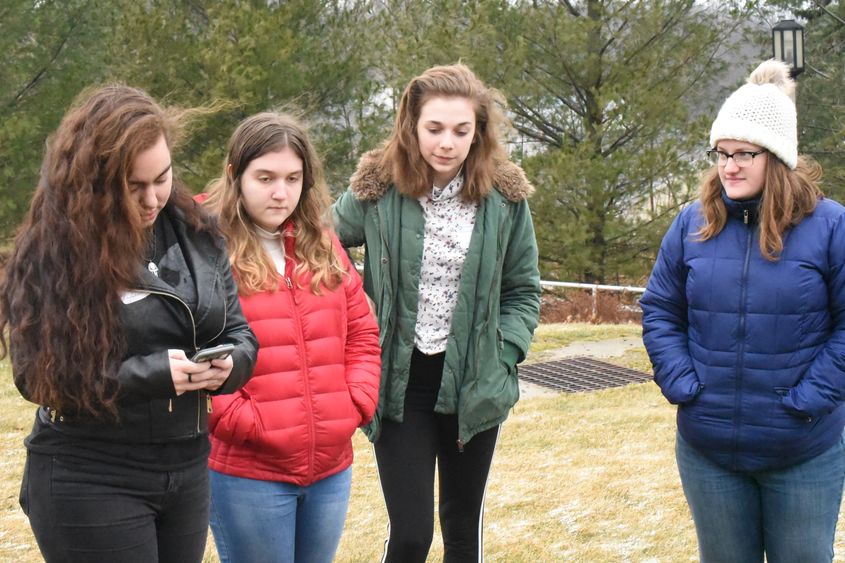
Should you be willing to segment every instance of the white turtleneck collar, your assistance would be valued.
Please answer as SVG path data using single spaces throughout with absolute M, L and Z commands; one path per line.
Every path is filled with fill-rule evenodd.
M 262 246 L 272 259 L 277 270 L 281 275 L 285 275 L 285 257 L 282 233 L 280 231 L 272 232 L 253 224 L 254 231 Z

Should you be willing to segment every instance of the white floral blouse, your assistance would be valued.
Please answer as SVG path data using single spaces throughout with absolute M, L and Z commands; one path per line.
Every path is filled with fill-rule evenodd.
M 444 188 L 433 187 L 430 195 L 419 198 L 425 219 L 423 256 L 420 274 L 418 310 L 415 331 L 415 346 L 422 352 L 429 355 L 445 351 L 453 313 L 457 303 L 459 286 L 463 265 L 467 254 L 474 225 L 478 206 L 477 202 L 464 202 L 458 197 L 463 186 L 464 176 L 460 173 Z

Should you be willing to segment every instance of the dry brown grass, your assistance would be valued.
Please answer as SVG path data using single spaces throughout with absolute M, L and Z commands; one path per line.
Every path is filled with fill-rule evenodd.
M 35 407 L 21 398 L 13 384 L 8 362 L 4 361 L 0 363 L 0 561 L 9 562 L 40 561 L 28 523 L 18 504 L 20 478 L 25 457 L 22 441 L 31 428 Z
M 492 562 L 554 562 L 684 561 L 694 554 L 694 536 L 679 486 L 673 458 L 674 414 L 651 383 L 592 393 L 529 397 L 519 403 L 504 427 L 494 461 L 485 508 L 485 560 Z M 352 500 L 345 533 L 339 551 L 338 562 L 378 561 L 387 524 L 375 471 L 372 450 L 360 436 L 356 438 L 356 458 Z M 648 359 L 642 351 L 619 359 L 621 364 L 636 368 Z M 437 536 L 429 561 L 442 561 L 442 551 Z M 609 327 L 602 327 L 615 336 L 626 336 Z M 581 327 L 568 327 L 576 332 L 585 330 Z
M 486 501 L 485 524 L 486 561 L 494 562 L 625 562 L 672 563 L 697 560 L 694 532 L 680 487 L 673 455 L 674 412 L 653 384 L 647 383 L 590 393 L 529 396 L 520 402 L 504 426 L 494 462 Z M 21 441 L 29 429 L 33 408 L 17 396 L 6 364 L 0 364 L 0 493 L 3 507 L 0 516 L 0 562 L 40 561 L 29 527 L 16 502 L 24 454 Z M 379 561 L 386 529 L 386 517 L 376 477 L 372 449 L 360 433 L 355 438 L 356 455 L 351 504 L 337 561 L 348 563 Z M 613 362 L 637 369 L 648 369 L 648 361 L 643 350 L 634 350 Z M 541 330 L 540 341 L 555 331 L 560 342 L 585 330 L 584 326 Z M 591 333 L 577 338 L 620 336 L 618 327 L 592 326 Z M 443 561 L 437 535 L 429 562 Z M 837 561 L 843 561 L 843 541 L 836 541 Z M 211 542 L 205 561 L 217 561 Z
M 528 361 L 543 361 L 541 353 L 567 346 L 576 342 L 591 342 L 623 337 L 629 337 L 640 338 L 642 330 L 640 324 L 628 324 L 598 325 L 586 323 L 551 323 L 540 325 L 535 332 Z M 650 371 L 650 364 L 642 369 Z

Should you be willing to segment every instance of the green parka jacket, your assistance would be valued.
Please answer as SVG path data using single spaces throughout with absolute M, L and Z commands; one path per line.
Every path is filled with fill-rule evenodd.
M 525 357 L 539 318 L 540 291 L 537 246 L 527 200 L 533 189 L 520 167 L 505 161 L 497 167 L 494 189 L 479 204 L 473 232 L 462 272 L 458 299 L 447 344 L 441 387 L 434 411 L 458 416 L 458 449 L 478 433 L 503 422 L 519 396 L 516 366 Z M 414 342 L 424 231 L 424 215 L 419 201 L 403 196 L 390 182 L 388 173 L 379 167 L 380 153 L 373 151 L 363 156 L 349 188 L 333 205 L 333 217 L 338 236 L 345 247 L 365 245 L 364 288 L 376 304 L 382 351 L 382 374 L 377 414 L 364 430 L 372 442 L 379 438 L 382 417 L 401 422 Z

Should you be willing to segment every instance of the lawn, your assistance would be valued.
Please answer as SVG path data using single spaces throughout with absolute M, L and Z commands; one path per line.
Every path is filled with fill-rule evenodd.
M 532 394 L 519 402 L 505 425 L 493 463 L 485 510 L 485 559 L 489 562 L 668 562 L 697 561 L 693 527 L 681 491 L 673 457 L 674 411 L 651 382 L 590 393 L 542 395 Z M 0 364 L 0 494 L 0 561 L 21 562 L 41 560 L 27 523 L 16 502 L 24 454 L 22 440 L 30 427 L 33 407 L 19 398 L 11 382 L 7 364 Z M 337 562 L 378 562 L 386 529 L 386 518 L 376 476 L 372 449 L 360 433 L 356 437 L 352 499 Z M 538 348 L 547 349 L 577 341 L 639 335 L 639 326 L 554 325 L 541 327 L 536 340 Z M 637 369 L 647 369 L 648 361 L 642 348 L 610 361 Z M 429 561 L 443 560 L 437 535 Z M 842 537 L 837 540 L 837 561 L 845 561 Z M 213 545 L 209 543 L 206 561 L 217 561 Z

